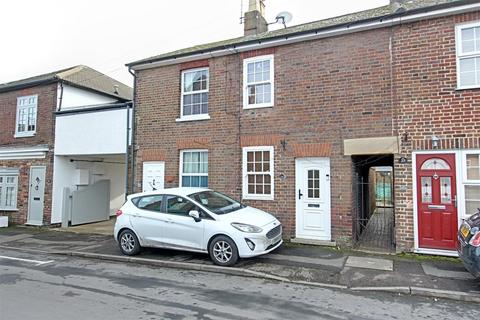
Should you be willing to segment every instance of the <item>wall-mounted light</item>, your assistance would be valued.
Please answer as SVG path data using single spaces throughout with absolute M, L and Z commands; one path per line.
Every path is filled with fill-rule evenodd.
M 431 137 L 431 141 L 432 147 L 433 149 L 437 149 L 439 146 L 440 140 L 441 139 L 434 135 Z

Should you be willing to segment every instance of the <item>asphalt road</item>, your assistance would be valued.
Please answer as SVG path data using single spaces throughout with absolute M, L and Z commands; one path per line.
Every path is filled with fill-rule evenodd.
M 478 304 L 376 293 L 357 293 L 276 282 L 210 273 L 155 268 L 119 263 L 0 249 L 0 320 L 57 319 L 218 319 L 325 319 L 329 320 L 348 319 L 477 319 L 479 310 Z

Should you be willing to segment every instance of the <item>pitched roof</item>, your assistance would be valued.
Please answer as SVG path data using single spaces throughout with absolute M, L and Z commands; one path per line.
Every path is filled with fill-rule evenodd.
M 127 64 L 129 67 L 141 64 L 170 59 L 175 57 L 186 56 L 216 50 L 225 49 L 230 47 L 283 37 L 302 34 L 308 32 L 336 27 L 344 25 L 359 23 L 371 20 L 377 20 L 388 16 L 403 15 L 413 13 L 419 11 L 426 11 L 439 8 L 478 2 L 478 0 L 410 0 L 403 3 L 401 11 L 396 5 L 388 5 L 358 12 L 335 17 L 290 27 L 266 32 L 261 34 L 245 36 L 186 48 L 162 54 L 132 62 Z
M 132 100 L 133 92 L 132 88 L 106 75 L 87 66 L 81 65 L 80 65 L 28 78 L 1 84 L 0 85 L 0 92 L 4 92 L 13 90 L 24 87 L 28 87 L 40 84 L 49 83 L 53 83 L 58 81 L 62 81 L 73 86 L 89 89 L 101 93 L 124 100 Z M 118 95 L 115 91 L 115 86 L 118 86 Z

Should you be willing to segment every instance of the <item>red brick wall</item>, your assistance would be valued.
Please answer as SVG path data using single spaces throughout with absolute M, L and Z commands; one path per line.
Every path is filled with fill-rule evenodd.
M 457 90 L 455 42 L 455 24 L 463 22 L 480 20 L 480 13 L 459 15 L 408 24 L 395 28 L 394 47 L 394 84 L 393 97 L 397 114 L 398 133 L 403 136 L 400 155 L 409 159 L 409 164 L 400 164 L 396 160 L 395 173 L 395 180 L 397 239 L 397 250 L 409 250 L 413 248 L 414 234 L 413 227 L 412 156 L 412 151 L 432 149 L 430 141 L 433 135 L 441 138 L 440 149 L 453 149 L 480 148 L 479 140 L 480 132 L 480 89 Z
M 252 205 L 275 214 L 285 226 L 286 236 L 295 236 L 295 157 L 303 155 L 314 156 L 331 156 L 332 222 L 333 238 L 340 242 L 350 242 L 352 224 L 351 217 L 352 163 L 350 157 L 343 156 L 343 139 L 371 137 L 392 135 L 392 113 L 390 102 L 389 30 L 377 30 L 338 37 L 283 46 L 274 49 L 275 63 L 275 107 L 269 108 L 242 110 L 242 58 L 239 54 L 209 59 L 210 76 L 209 109 L 210 120 L 187 122 L 175 122 L 180 115 L 180 75 L 182 64 L 139 71 L 137 87 L 138 99 L 136 119 L 137 123 L 137 192 L 140 188 L 142 176 L 142 150 L 148 150 L 148 161 L 158 151 L 159 160 L 166 160 L 166 187 L 178 186 L 179 142 L 196 141 L 195 148 L 201 147 L 209 150 L 209 187 L 225 192 L 237 198 L 241 198 L 242 182 L 241 176 L 242 156 L 241 145 L 263 144 L 267 142 L 275 147 L 275 201 L 247 201 Z M 241 55 L 246 57 L 258 54 L 254 52 Z
M 51 84 L 3 93 L 0 93 L 0 148 L 5 147 L 29 147 L 39 145 L 48 145 L 49 151 L 45 159 L 19 160 L 0 160 L 0 167 L 11 168 L 16 168 L 20 170 L 17 200 L 17 205 L 18 211 L 0 211 L 0 215 L 8 215 L 10 218 L 10 223 L 22 224 L 26 222 L 28 211 L 28 195 L 30 167 L 35 165 L 42 166 L 46 166 L 45 204 L 44 205 L 44 224 L 50 224 L 51 219 L 51 201 L 53 169 L 54 124 L 54 113 L 56 105 L 56 84 Z M 27 95 L 38 95 L 37 116 L 37 126 L 36 135 L 32 137 L 14 138 L 15 130 L 17 97 L 25 96 Z

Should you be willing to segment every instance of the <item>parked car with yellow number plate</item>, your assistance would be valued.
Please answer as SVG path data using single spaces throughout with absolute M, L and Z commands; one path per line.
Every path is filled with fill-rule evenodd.
M 480 278 L 480 209 L 479 212 L 473 215 L 468 219 L 463 222 L 459 230 L 458 235 L 458 249 L 459 257 L 462 261 L 467 270 L 475 276 L 475 277 Z

